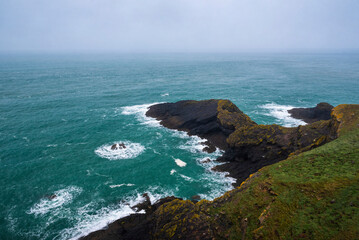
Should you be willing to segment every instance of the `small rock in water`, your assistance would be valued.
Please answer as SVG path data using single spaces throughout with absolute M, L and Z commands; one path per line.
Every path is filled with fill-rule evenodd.
M 58 197 L 54 194 L 51 195 L 47 198 L 50 200 L 56 199 L 54 198 Z
M 201 163 L 207 163 L 211 162 L 211 159 L 210 158 L 206 158 L 206 159 L 201 160 Z
M 204 147 L 202 151 L 209 153 L 212 153 L 216 151 L 216 149 L 213 145 L 211 146 Z
M 125 149 L 126 147 L 124 143 L 122 143 L 116 144 L 118 143 L 114 144 L 111 146 L 111 150 Z

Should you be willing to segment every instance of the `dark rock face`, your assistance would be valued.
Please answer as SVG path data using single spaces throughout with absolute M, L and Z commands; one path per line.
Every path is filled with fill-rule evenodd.
M 222 149 L 227 149 L 228 146 L 226 142 L 227 137 L 235 130 L 235 124 L 251 125 L 256 124 L 243 113 L 233 104 L 227 100 L 213 100 L 195 101 L 191 100 L 181 101 L 174 103 L 164 103 L 151 106 L 146 114 L 147 116 L 155 118 L 165 127 L 188 132 L 189 135 L 196 135 L 202 138 L 207 138 L 209 147 L 205 150 L 213 151 L 213 145 Z
M 288 111 L 291 115 L 293 118 L 300 119 L 307 123 L 311 123 L 322 120 L 327 120 L 331 119 L 331 110 L 335 107 L 327 103 L 323 102 L 318 104 L 317 105 L 317 106 L 313 108 L 294 108 Z

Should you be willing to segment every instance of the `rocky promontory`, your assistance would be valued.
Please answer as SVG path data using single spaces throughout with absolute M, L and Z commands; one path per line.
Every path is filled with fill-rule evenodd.
M 151 106 L 145 115 L 156 118 L 164 126 L 170 128 L 188 132 L 189 135 L 195 135 L 207 139 L 210 144 L 225 150 L 225 154 L 217 160 L 227 163 L 216 167 L 216 170 L 221 171 L 229 172 L 231 176 L 237 180 L 236 186 L 240 185 L 248 176 L 263 167 L 277 162 L 287 158 L 292 153 L 309 150 L 319 146 L 336 138 L 336 131 L 337 125 L 335 119 L 327 119 L 327 114 L 313 114 L 318 121 L 307 125 L 293 128 L 288 128 L 277 125 L 259 125 L 252 120 L 229 100 L 213 100 L 194 101 L 194 100 L 181 101 L 174 103 L 164 103 Z M 321 103 L 314 109 L 326 109 L 326 104 Z M 317 113 L 320 110 L 313 110 Z M 313 112 L 310 108 L 308 112 Z
M 155 203 L 150 203 L 148 198 L 141 204 L 134 207 L 147 211 L 143 214 L 133 214 L 112 223 L 105 229 L 92 233 L 83 239 L 253 239 L 357 239 L 359 232 L 358 224 L 359 218 L 359 105 L 340 105 L 332 109 L 330 119 L 319 120 L 307 125 L 290 128 L 274 125 L 258 125 L 228 100 L 208 100 L 204 101 L 185 101 L 153 105 L 146 114 L 160 120 L 162 125 L 174 129 L 186 131 L 191 135 L 196 135 L 207 138 L 210 144 L 226 151 L 218 160 L 227 162 L 216 170 L 227 171 L 237 179 L 237 188 L 212 201 L 203 200 L 197 201 L 184 200 L 173 197 L 164 198 Z

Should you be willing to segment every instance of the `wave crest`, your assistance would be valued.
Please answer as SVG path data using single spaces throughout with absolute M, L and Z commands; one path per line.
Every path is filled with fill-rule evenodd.
M 269 104 L 261 105 L 260 107 L 268 111 L 263 114 L 269 116 L 273 117 L 277 119 L 277 123 L 282 125 L 285 127 L 295 127 L 301 125 L 305 125 L 307 124 L 303 121 L 298 119 L 292 118 L 288 111 L 289 110 L 294 108 L 294 106 L 286 105 L 280 105 L 275 103 L 271 103 Z

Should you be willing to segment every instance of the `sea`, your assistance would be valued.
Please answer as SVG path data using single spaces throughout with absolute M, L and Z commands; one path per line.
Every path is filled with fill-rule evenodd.
M 219 149 L 210 155 L 202 151 L 204 140 L 179 131 L 164 128 L 155 119 L 144 116 L 148 107 L 156 103 L 175 102 L 180 100 L 229 99 L 259 124 L 278 124 L 289 127 L 304 124 L 301 120 L 292 119 L 286 110 L 296 107 L 313 107 L 320 102 L 327 102 L 335 106 L 344 103 L 359 103 L 359 53 L 230 53 L 115 54 L 23 54 L 0 54 L 0 239 L 75 239 L 105 227 L 109 223 L 136 211 L 131 207 L 143 200 L 143 194 L 147 192 L 152 202 L 167 196 L 175 196 L 186 200 L 197 194 L 203 199 L 211 200 L 232 189 L 233 179 L 222 173 L 210 170 L 219 163 L 213 161 L 223 153 Z M 111 150 L 111 145 L 124 142 L 126 149 Z

